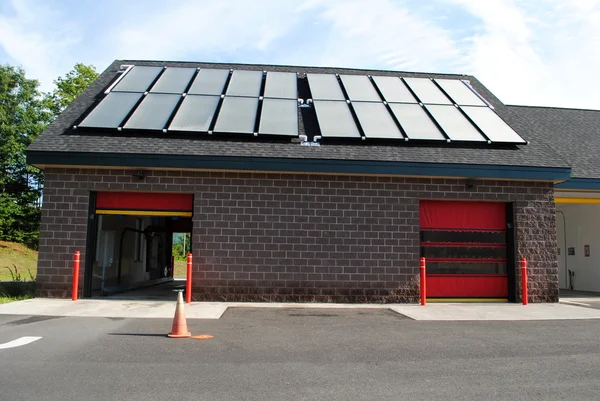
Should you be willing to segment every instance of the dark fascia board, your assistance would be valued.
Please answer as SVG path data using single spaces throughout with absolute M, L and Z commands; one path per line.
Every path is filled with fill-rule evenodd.
M 245 157 L 210 156 L 131 154 L 27 151 L 27 164 L 39 166 L 77 166 L 129 168 L 160 168 L 261 171 L 308 173 L 322 173 L 388 175 L 501 179 L 545 181 L 564 181 L 570 178 L 571 169 L 527 166 L 505 166 L 466 164 L 395 162 L 340 160 Z
M 556 189 L 583 190 L 600 190 L 600 179 L 575 178 L 571 178 L 570 180 L 555 185 Z

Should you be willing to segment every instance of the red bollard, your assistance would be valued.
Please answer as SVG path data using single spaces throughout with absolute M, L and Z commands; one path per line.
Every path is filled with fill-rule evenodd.
M 522 301 L 523 305 L 528 305 L 528 288 L 527 267 L 527 262 L 525 258 L 521 258 L 521 264 L 522 286 Z
M 72 301 L 74 301 L 78 300 L 78 286 L 80 266 L 80 252 L 75 250 L 74 255 L 73 269 L 72 292 Z
M 191 303 L 192 283 L 192 254 L 188 252 L 187 259 L 187 270 L 186 291 L 186 303 Z
M 420 287 L 421 305 L 424 306 L 426 305 L 426 260 L 423 256 L 420 260 Z

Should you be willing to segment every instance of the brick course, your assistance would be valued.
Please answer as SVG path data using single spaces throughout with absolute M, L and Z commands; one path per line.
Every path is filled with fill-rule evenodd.
M 39 255 L 37 296 L 70 297 L 72 251 L 80 250 L 84 267 L 89 195 L 90 191 L 132 191 L 185 192 L 194 194 L 193 236 L 194 272 L 193 300 L 369 302 L 416 302 L 418 298 L 419 244 L 419 199 L 489 200 L 515 202 L 518 256 L 528 258 L 530 268 L 530 302 L 556 302 L 558 298 L 558 273 L 553 185 L 549 183 L 486 180 L 476 181 L 467 188 L 466 180 L 362 176 L 180 171 L 153 170 L 141 181 L 132 170 L 112 169 L 70 169 L 48 168 L 46 172 Z M 517 265 L 517 283 L 521 282 Z M 516 293 L 520 298 L 520 283 Z

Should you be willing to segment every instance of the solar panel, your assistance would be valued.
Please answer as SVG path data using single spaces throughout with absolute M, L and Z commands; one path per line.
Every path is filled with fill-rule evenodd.
M 445 79 L 434 79 L 442 88 L 452 99 L 455 103 L 459 105 L 472 106 L 487 106 L 485 102 L 484 102 L 463 82 L 459 80 Z
M 307 77 L 313 100 L 345 100 L 345 98 L 336 76 L 332 74 L 307 74 Z
M 346 91 L 350 100 L 355 101 L 370 101 L 381 102 L 381 99 L 370 80 L 367 76 L 355 75 L 341 75 L 340 77 Z
M 293 136 L 298 136 L 298 113 L 297 100 L 275 99 L 266 98 L 263 102 L 258 134 L 265 134 L 282 135 Z
M 373 76 L 373 79 L 387 102 L 408 103 L 417 103 L 417 102 L 402 80 L 396 77 L 378 76 Z
M 437 86 L 429 79 L 421 78 L 404 78 L 404 80 L 412 90 L 422 103 L 433 104 L 452 104 L 452 103 L 443 92 L 441 92 Z
M 217 121 L 214 130 L 216 132 L 243 133 L 248 133 L 252 134 L 254 130 L 258 104 L 258 98 L 240 97 L 225 97 L 219 113 Z
M 412 104 L 390 103 L 389 105 L 398 121 L 404 130 L 409 139 L 426 140 L 444 140 L 446 139 L 442 133 L 437 127 L 420 104 Z
M 492 110 L 487 107 L 463 106 L 465 107 L 460 107 L 479 128 L 492 142 L 524 144 L 527 142 L 521 137 Z
M 203 132 L 208 131 L 220 98 L 219 96 L 187 95 L 184 99 L 169 127 L 169 130 L 186 131 L 192 131 Z
M 359 138 L 361 136 L 356 125 L 348 105 L 345 101 L 314 101 L 314 105 L 316 112 L 319 126 L 323 137 L 336 137 Z
M 198 73 L 187 94 L 212 95 L 221 95 L 230 72 L 229 70 L 209 69 L 201 69 Z
M 230 96 L 259 97 L 262 83 L 262 79 L 263 75 L 262 71 L 257 71 L 235 70 L 230 81 L 226 94 Z
M 297 86 L 297 74 L 293 73 L 277 72 L 270 72 L 267 73 L 264 96 L 266 98 L 273 98 L 294 99 L 298 99 Z
M 129 93 L 111 92 L 103 99 L 78 126 L 85 127 L 108 128 L 118 128 L 122 122 L 142 96 L 142 93 Z
M 383 103 L 367 102 L 353 102 L 352 104 L 365 135 L 368 138 L 389 138 L 402 139 L 404 138 L 386 107 Z
M 456 141 L 487 141 L 465 116 L 454 105 L 426 105 L 427 109 L 451 140 Z
M 163 130 L 174 109 L 181 98 L 181 95 L 167 94 L 148 94 L 143 100 L 124 126 L 125 129 Z
M 160 67 L 134 66 L 111 91 L 146 92 L 152 83 L 164 68 Z
M 149 92 L 182 94 L 187 87 L 196 70 L 195 68 L 184 68 L 168 67 L 151 89 Z

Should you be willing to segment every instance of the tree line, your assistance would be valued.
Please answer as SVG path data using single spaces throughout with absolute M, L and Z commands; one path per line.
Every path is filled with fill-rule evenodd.
M 96 79 L 98 75 L 94 66 L 77 63 L 72 70 L 54 81 L 54 89 L 50 92 L 40 92 L 38 80 L 27 78 L 23 68 L 9 65 L 0 65 L 0 240 L 22 243 L 32 248 L 37 248 L 39 235 L 42 196 L 44 179 L 42 171 L 26 164 L 25 152 L 27 148 L 52 121 Z

